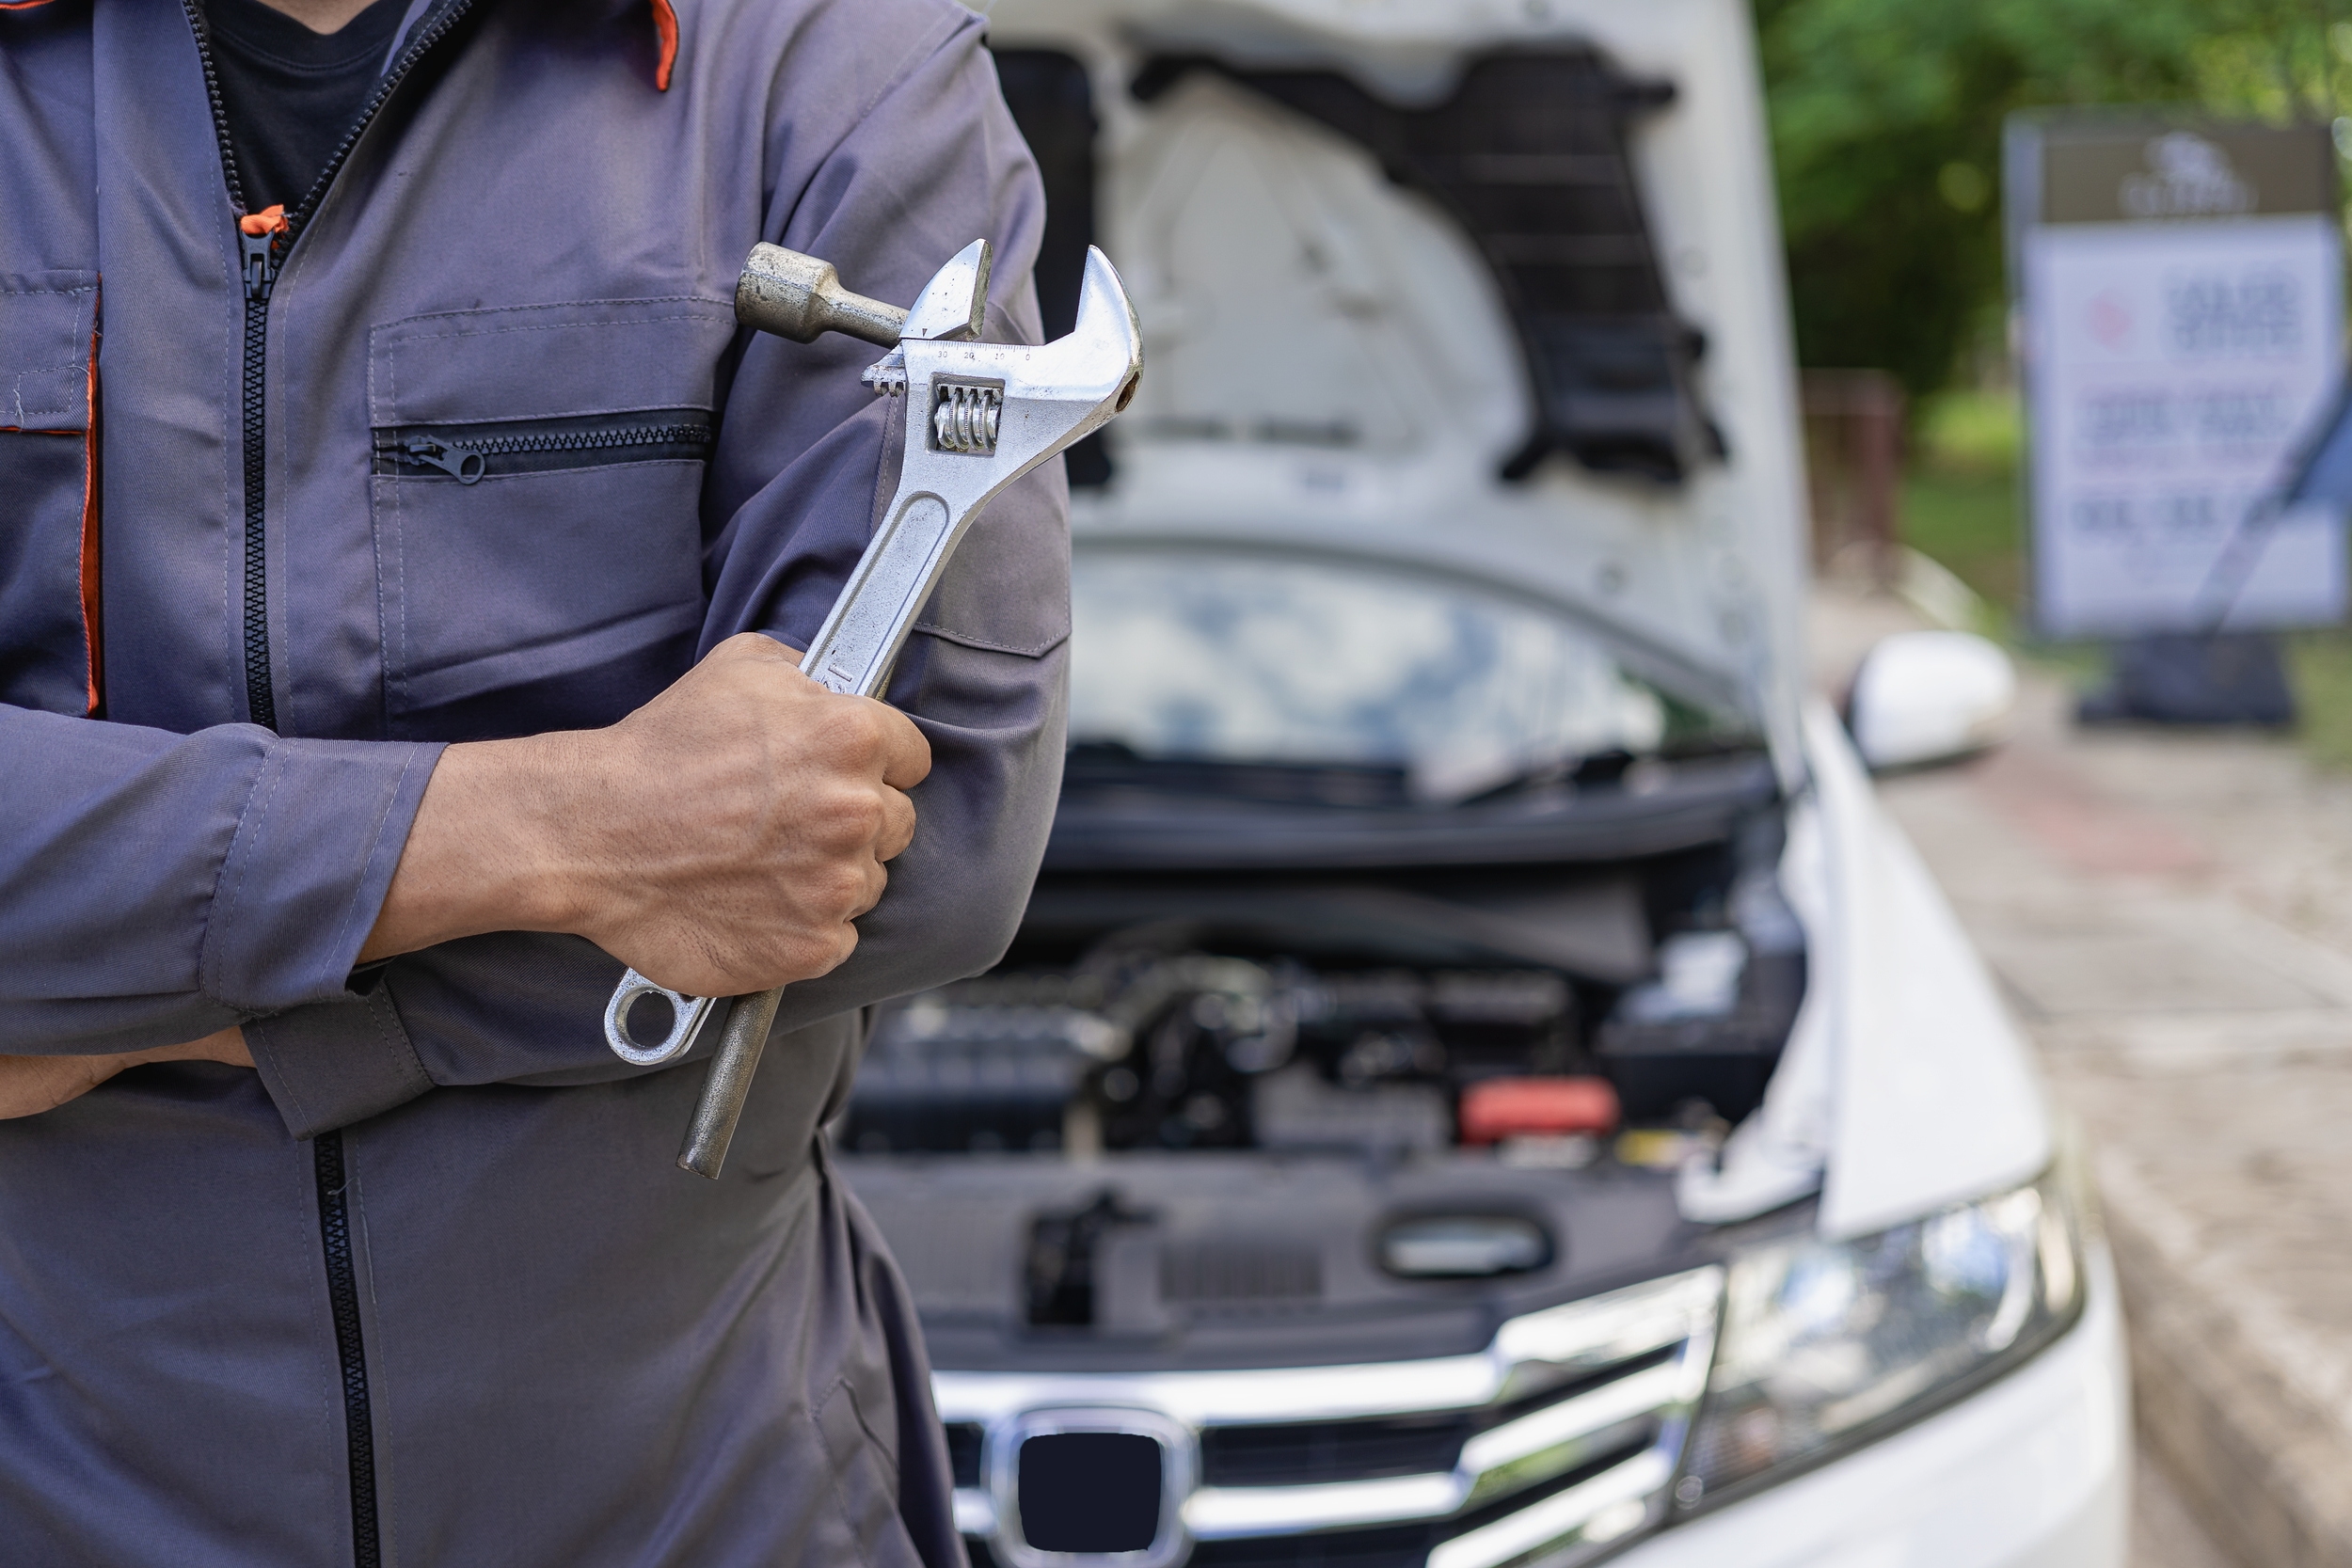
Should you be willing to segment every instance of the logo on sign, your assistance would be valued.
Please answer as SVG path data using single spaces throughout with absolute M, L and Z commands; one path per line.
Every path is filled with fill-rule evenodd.
M 2151 139 L 2144 152 L 2149 170 L 2126 174 L 2119 184 L 2118 204 L 2130 217 L 2145 219 L 2245 214 L 2255 209 L 2256 188 L 2235 171 L 2223 149 L 2212 141 L 2189 132 L 2174 132 Z

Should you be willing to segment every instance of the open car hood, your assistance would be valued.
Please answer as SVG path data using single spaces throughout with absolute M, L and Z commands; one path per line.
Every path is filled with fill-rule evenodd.
M 1739 0 L 1661 0 L 1636 7 L 1575 0 L 1507 8 L 1466 0 L 998 0 L 990 25 L 1009 99 L 1045 171 L 1052 212 L 1038 279 L 1050 335 L 1089 239 L 1119 263 L 1144 323 L 1148 365 L 1137 401 L 1103 445 L 1072 455 L 1075 533 L 1346 551 L 1490 578 L 1561 602 L 1620 636 L 1740 689 L 1770 735 L 1791 736 L 1800 679 L 1803 485 L 1784 286 L 1749 20 Z

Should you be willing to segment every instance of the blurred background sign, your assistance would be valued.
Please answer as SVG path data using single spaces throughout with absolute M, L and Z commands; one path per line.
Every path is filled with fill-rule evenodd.
M 2343 514 L 2324 501 L 2282 505 L 2298 451 L 2312 439 L 2343 374 L 2342 244 L 2332 144 L 2327 127 L 2097 117 L 2017 116 L 2009 122 L 2005 160 L 2010 260 L 2024 361 L 2036 620 L 2053 637 L 2312 626 L 2342 620 L 2346 603 Z

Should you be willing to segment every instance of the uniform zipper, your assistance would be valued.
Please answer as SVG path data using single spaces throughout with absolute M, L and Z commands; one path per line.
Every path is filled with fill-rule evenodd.
M 373 433 L 377 475 L 436 471 L 470 486 L 490 472 L 539 472 L 634 461 L 699 460 L 706 456 L 714 436 L 707 410 L 682 408 L 635 411 L 622 414 L 434 427 L 409 426 L 380 427 Z
M 284 259 L 360 136 L 421 57 L 453 29 L 472 0 L 449 0 L 421 24 L 330 155 L 317 181 L 292 213 L 278 213 L 252 226 L 239 224 L 241 274 L 246 297 L 241 377 L 242 450 L 245 499 L 242 616 L 244 666 L 249 721 L 274 731 L 278 726 L 270 668 L 264 546 L 266 450 L 263 425 L 268 303 Z M 341 1132 L 332 1131 L 314 1140 L 314 1164 L 325 1260 L 346 1424 L 346 1457 L 356 1568 L 382 1568 L 370 1394 L 366 1373 Z M 200 0 L 182 0 L 193 31 L 219 148 L 228 197 L 240 215 L 247 213 Z
M 242 274 L 246 296 L 242 370 L 242 433 L 245 511 L 242 611 L 243 649 L 248 720 L 272 730 L 278 727 L 270 666 L 264 526 L 266 466 L 264 410 L 267 311 L 270 297 L 285 258 L 359 138 L 419 59 L 453 28 L 470 8 L 471 0 L 451 0 L 421 22 L 336 147 L 311 188 L 291 213 L 275 214 L 273 226 L 258 235 L 240 227 Z M 233 156 L 225 106 L 199 0 L 182 0 L 196 38 L 230 202 L 243 214 L 246 202 Z
M 241 220 L 240 237 L 246 293 L 241 381 L 245 525 L 243 546 L 243 659 L 250 721 L 275 732 L 278 727 L 270 666 L 267 620 L 264 523 L 266 461 L 264 418 L 267 304 L 277 271 L 276 245 L 289 223 L 281 210 L 270 214 L 253 214 L 268 226 L 251 233 Z
M 341 1131 L 329 1131 L 314 1139 L 314 1168 L 330 1309 L 337 1347 L 346 1427 L 356 1568 L 381 1568 L 371 1397 L 366 1372 L 349 1201 L 349 1180 Z

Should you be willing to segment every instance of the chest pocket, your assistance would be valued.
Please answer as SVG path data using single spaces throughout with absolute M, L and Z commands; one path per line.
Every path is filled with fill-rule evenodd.
M 371 492 L 384 651 L 387 733 L 398 738 L 472 739 L 608 724 L 658 693 L 691 664 L 705 611 L 698 501 L 713 431 L 713 368 L 736 329 L 729 304 L 685 298 L 489 309 L 406 319 L 373 328 L 370 344 Z
M 98 298 L 96 273 L 58 272 L 0 276 L 0 703 L 77 715 L 96 712 L 102 689 L 99 598 L 99 547 L 93 409 Z

